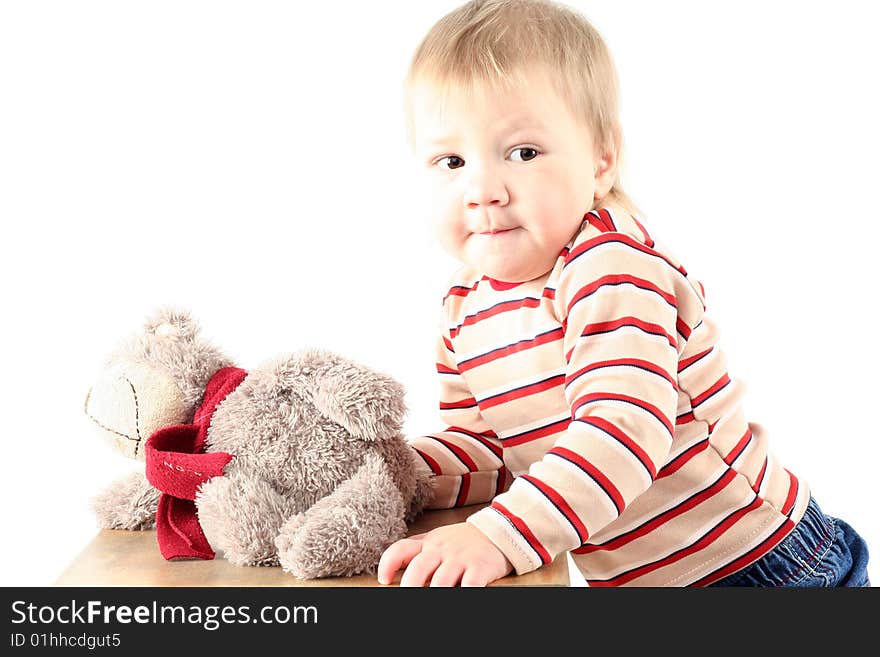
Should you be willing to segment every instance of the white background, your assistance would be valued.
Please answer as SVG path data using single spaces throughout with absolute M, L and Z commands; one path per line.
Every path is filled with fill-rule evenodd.
M 413 181 L 403 124 L 400 86 L 412 51 L 431 24 L 459 2 L 175 2 L 5 2 L 0 7 L 0 265 L 3 313 L 0 329 L 3 530 L 0 585 L 50 585 L 96 532 L 88 500 L 110 481 L 134 467 L 97 438 L 83 415 L 84 396 L 106 353 L 160 304 L 189 307 L 212 339 L 245 367 L 306 345 L 333 349 L 397 377 L 408 388 L 408 432 L 437 430 L 432 330 L 451 261 L 434 246 Z M 730 374 L 747 383 L 747 417 L 766 426 L 776 455 L 810 486 L 826 512 L 849 520 L 875 549 L 871 578 L 880 583 L 880 522 L 877 487 L 880 348 L 877 341 L 878 124 L 876 23 L 863 2 L 628 2 L 572 1 L 602 32 L 620 69 L 626 154 L 625 186 L 645 212 L 648 228 L 706 285 L 709 311 L 720 325 Z

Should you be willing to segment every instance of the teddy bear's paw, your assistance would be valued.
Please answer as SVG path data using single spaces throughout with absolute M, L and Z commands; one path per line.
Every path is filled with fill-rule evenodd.
M 222 552 L 225 559 L 238 566 L 279 566 L 274 540 L 284 519 L 289 512 L 286 499 L 279 496 L 273 487 L 262 479 L 250 478 L 237 473 L 221 477 L 215 477 L 201 486 L 196 502 L 200 524 L 210 545 L 218 552 Z
M 152 487 L 141 472 L 135 472 L 114 482 L 92 500 L 92 508 L 95 513 L 99 527 L 106 529 L 137 530 L 145 530 L 154 527 L 160 492 Z
M 296 576 L 304 579 L 329 576 L 346 576 L 375 572 L 381 554 L 388 545 L 404 535 L 406 530 L 404 501 L 383 460 L 370 453 L 355 475 L 340 485 L 334 492 L 320 500 L 303 514 L 293 517 L 282 528 L 276 540 L 281 567 Z
M 389 520 L 384 514 L 372 516 L 377 524 L 371 525 L 370 519 L 363 514 L 363 509 L 350 506 L 343 506 L 321 510 L 317 513 L 300 514 L 283 527 L 276 541 L 280 565 L 284 570 L 301 579 L 308 579 L 331 576 L 348 576 L 375 572 L 379 557 L 388 543 L 388 533 L 403 533 L 406 528 L 402 525 L 392 528 L 381 526 Z

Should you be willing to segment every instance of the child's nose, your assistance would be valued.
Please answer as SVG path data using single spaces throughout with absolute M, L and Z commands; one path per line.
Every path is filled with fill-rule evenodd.
M 501 177 L 490 172 L 484 172 L 474 176 L 467 184 L 463 199 L 464 203 L 468 209 L 474 209 L 483 206 L 497 205 L 504 206 L 509 202 L 509 194 L 506 185 Z

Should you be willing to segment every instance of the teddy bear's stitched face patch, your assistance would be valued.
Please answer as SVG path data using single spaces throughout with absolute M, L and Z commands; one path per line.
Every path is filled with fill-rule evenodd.
M 114 365 L 106 370 L 88 393 L 85 404 L 85 413 L 99 429 L 102 435 L 118 448 L 126 457 L 143 459 L 144 443 L 151 434 L 160 428 L 186 422 L 188 411 L 181 392 L 171 378 L 162 372 L 139 363 L 126 362 Z

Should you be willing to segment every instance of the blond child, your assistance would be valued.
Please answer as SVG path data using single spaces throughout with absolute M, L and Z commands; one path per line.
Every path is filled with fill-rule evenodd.
M 438 341 L 437 368 L 441 381 L 440 411 L 447 430 L 410 441 L 435 476 L 434 509 L 490 502 L 463 522 L 394 543 L 382 554 L 377 577 L 386 584 L 402 568 L 401 585 L 485 585 L 512 572 L 533 571 L 568 550 L 590 586 L 644 585 L 867 586 L 867 546 L 849 524 L 821 513 L 804 480 L 789 471 L 769 452 L 765 430 L 743 417 L 741 383 L 729 377 L 716 326 L 706 312 L 704 287 L 653 234 L 619 184 L 621 140 L 614 65 L 602 39 L 583 17 L 565 6 L 539 0 L 476 0 L 453 10 L 432 28 L 415 53 L 406 84 L 410 140 L 433 194 L 427 200 L 442 245 L 462 263 L 443 300 L 443 331 Z

